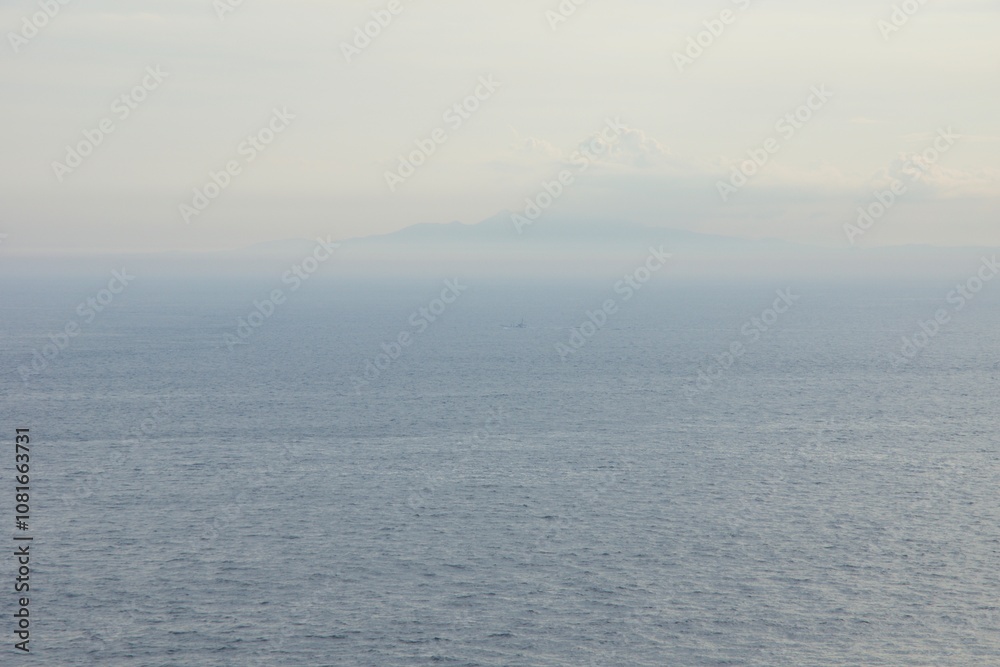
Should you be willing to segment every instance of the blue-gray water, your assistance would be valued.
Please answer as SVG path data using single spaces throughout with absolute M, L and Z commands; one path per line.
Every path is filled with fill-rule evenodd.
M 1000 285 L 989 286 L 939 331 L 916 361 L 895 369 L 888 357 L 946 302 L 948 281 L 905 286 L 765 283 L 691 284 L 659 278 L 625 304 L 606 283 L 572 287 L 473 285 L 380 376 L 358 391 L 352 381 L 401 331 L 415 332 L 407 319 L 443 290 L 436 280 L 376 286 L 359 281 L 314 281 L 295 293 L 244 344 L 228 350 L 223 338 L 274 285 L 266 282 L 137 280 L 40 373 L 23 382 L 15 370 L 71 320 L 77 304 L 107 283 L 100 276 L 63 283 L 8 280 L 1 301 L 2 433 L 12 443 L 14 427 L 31 427 L 33 475 L 32 655 L 17 661 L 45 666 L 398 665 L 1000 665 L 1000 450 L 996 401 L 1000 384 Z M 609 297 L 621 308 L 584 347 L 563 361 L 554 347 Z M 787 286 L 802 298 L 755 342 L 740 332 Z M 745 342 L 745 354 L 709 386 L 691 392 L 699 373 L 734 342 Z M 4 652 L 10 658 L 12 593 L 4 582 Z M 13 578 L 10 558 L 1 564 L 5 583 Z M 503 328 L 524 317 L 526 329 Z

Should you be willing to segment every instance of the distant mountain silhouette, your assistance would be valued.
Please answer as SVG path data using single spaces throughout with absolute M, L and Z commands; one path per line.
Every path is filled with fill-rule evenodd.
M 666 244 L 679 251 L 686 250 L 692 251 L 787 252 L 810 247 L 772 239 L 754 240 L 700 233 L 668 228 L 653 227 L 618 221 L 569 219 L 546 215 L 530 226 L 523 227 L 520 234 L 511 219 L 511 213 L 505 212 L 473 225 L 454 222 L 443 224 L 426 223 L 413 225 L 389 234 L 350 239 L 343 242 L 345 246 L 372 248 L 405 245 L 409 247 L 431 247 L 442 250 L 459 247 L 469 249 L 478 246 L 495 249 L 499 245 L 508 250 L 520 249 L 528 251 L 544 248 L 579 248 L 590 247 L 597 250 L 627 249 L 634 251 L 637 245 Z
M 828 247 L 770 239 L 750 239 L 639 225 L 626 221 L 568 219 L 548 212 L 519 234 L 508 211 L 471 225 L 458 222 L 416 224 L 391 233 L 341 240 L 330 271 L 357 271 L 376 276 L 434 274 L 468 275 L 477 273 L 513 276 L 605 275 L 610 270 L 618 271 L 643 261 L 651 245 L 673 255 L 672 272 L 710 277 L 730 275 L 787 277 L 817 275 L 837 275 L 853 279 L 910 279 L 930 274 L 959 278 L 983 256 L 998 253 L 997 249 L 968 247 L 953 248 L 913 245 L 862 249 L 848 246 Z M 307 257 L 317 245 L 315 240 L 297 239 L 267 243 L 213 254 L 222 264 L 280 268 L 281 264 Z

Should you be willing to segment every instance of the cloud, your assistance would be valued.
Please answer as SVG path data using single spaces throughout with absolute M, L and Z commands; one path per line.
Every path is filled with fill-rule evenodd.
M 1000 170 L 987 167 L 972 169 L 964 169 L 947 166 L 926 153 L 902 152 L 872 178 L 875 187 L 887 187 L 895 181 L 902 181 L 910 191 L 925 198 L 951 199 L 962 197 L 1000 196 Z
M 561 150 L 549 141 L 532 136 L 522 137 L 515 128 L 510 128 L 514 135 L 514 140 L 511 147 L 512 151 L 516 154 L 527 158 L 550 162 L 562 159 L 563 155 Z
M 599 158 L 600 162 L 629 166 L 641 169 L 649 169 L 665 163 L 666 159 L 671 158 L 671 151 L 662 143 L 639 129 L 633 128 L 627 128 L 612 145 L 610 149 Z

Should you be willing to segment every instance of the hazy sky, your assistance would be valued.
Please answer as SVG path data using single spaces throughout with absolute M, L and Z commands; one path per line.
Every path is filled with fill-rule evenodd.
M 2 147 L 0 158 L 0 252 L 213 249 L 320 234 L 341 238 L 387 232 L 420 222 L 478 221 L 504 210 L 519 212 L 564 170 L 571 178 L 551 210 L 715 233 L 849 245 L 844 227 L 877 200 L 873 193 L 904 185 L 882 218 L 854 240 L 859 245 L 917 243 L 1000 245 L 1000 92 L 1000 4 L 994 0 L 938 0 L 894 2 L 775 0 L 586 0 L 564 21 L 554 21 L 560 0 L 431 0 L 367 1 L 247 0 L 223 13 L 219 8 L 239 1 L 14 0 L 0 8 Z M 390 190 L 386 176 L 420 141 L 436 147 L 424 164 Z M 193 188 L 204 188 L 229 162 L 235 174 L 205 209 L 185 220 L 181 204 L 198 208 Z M 719 187 L 752 150 L 768 160 L 724 202 Z M 386 23 L 364 48 L 344 53 L 374 12 Z M 583 159 L 578 151 L 606 127 L 611 149 Z M 448 111 L 478 91 L 470 111 Z M 78 166 L 66 148 L 84 143 Z M 939 130 L 961 138 L 937 141 Z M 260 132 L 259 151 L 247 138 Z

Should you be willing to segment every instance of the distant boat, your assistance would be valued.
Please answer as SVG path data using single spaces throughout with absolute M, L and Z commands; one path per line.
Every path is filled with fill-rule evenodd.
M 501 325 L 505 329 L 523 329 L 527 328 L 523 318 L 516 324 L 510 325 Z

